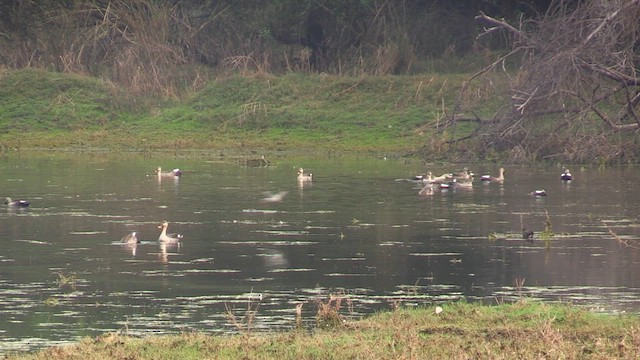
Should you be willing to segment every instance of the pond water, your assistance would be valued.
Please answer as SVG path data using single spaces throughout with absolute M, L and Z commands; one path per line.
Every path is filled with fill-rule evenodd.
M 488 302 L 513 301 L 521 297 L 574 303 L 602 312 L 639 312 L 640 300 L 640 240 L 638 222 L 640 203 L 639 167 L 592 168 L 576 166 L 572 183 L 561 182 L 559 167 L 508 167 L 504 184 L 475 182 L 472 188 L 436 192 L 430 196 L 418 196 L 420 185 L 407 180 L 416 173 L 429 170 L 437 174 L 461 170 L 462 166 L 429 166 L 398 160 L 318 157 L 274 159 L 270 167 L 248 167 L 223 156 L 155 157 L 95 154 L 18 153 L 0 157 L 2 196 L 31 200 L 29 209 L 0 209 L 0 353 L 78 341 L 82 337 L 117 331 L 137 336 L 198 330 L 209 333 L 287 329 L 295 326 L 295 306 L 302 303 L 304 325 L 313 327 L 319 302 L 326 302 L 330 295 L 343 297 L 341 315 L 351 319 L 396 305 L 411 306 L 463 300 Z M 169 221 L 169 231 L 184 234 L 181 246 L 161 246 L 157 240 L 161 221 Z M 183 169 L 182 178 L 156 178 L 155 167 Z M 314 182 L 301 184 L 295 179 L 298 166 L 314 173 Z M 119 243 L 122 236 L 136 230 L 141 243 L 133 247 Z M 264 192 L 288 192 L 281 202 L 263 202 Z M 498 165 L 473 165 L 473 172 L 498 174 Z M 522 239 L 521 227 L 535 230 L 533 243 Z M 528 193 L 544 187 L 547 197 L 535 198 Z M 542 234 L 548 221 L 554 234 L 546 239 Z

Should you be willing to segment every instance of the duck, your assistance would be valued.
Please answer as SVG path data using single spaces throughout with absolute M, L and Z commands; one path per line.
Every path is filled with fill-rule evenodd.
M 10 207 L 19 207 L 24 208 L 29 206 L 30 202 L 25 200 L 13 200 L 9 197 L 6 197 L 5 200 L 5 205 L 9 206 Z
M 305 173 L 303 168 L 299 168 L 298 170 L 298 174 L 297 179 L 300 181 L 312 181 L 313 177 L 313 174 L 309 173 Z
M 138 232 L 134 231 L 130 233 L 129 233 L 122 237 L 121 241 L 122 243 L 131 244 L 138 244 L 141 242 L 140 241 L 137 237 L 136 233 Z
M 505 181 L 504 180 L 505 169 L 501 167 L 499 170 L 499 175 L 500 176 L 496 177 L 489 175 L 484 175 L 481 177 L 481 181 L 484 182 L 497 182 L 501 183 Z
M 548 195 L 544 189 L 539 189 L 541 190 L 536 190 L 530 193 L 530 195 L 537 197 L 544 197 Z
M 183 237 L 183 235 L 174 233 L 167 234 L 167 229 L 169 225 L 167 221 L 164 221 L 158 228 L 162 229 L 161 233 L 158 239 L 159 242 L 168 243 L 179 243 Z
M 440 190 L 447 190 L 451 188 L 453 183 L 454 182 L 438 182 L 437 185 Z
M 413 176 L 411 180 L 414 181 L 420 182 L 423 181 L 428 181 L 433 178 L 432 173 L 430 172 L 426 173 L 425 173 Z
M 560 179 L 564 181 L 571 181 L 572 179 L 572 175 L 569 170 L 570 169 L 565 169 L 563 173 L 560 175 Z
M 527 240 L 528 241 L 533 241 L 534 231 L 532 230 L 528 230 L 524 228 L 522 230 L 522 235 L 523 239 Z
M 464 167 L 462 172 L 457 173 L 453 174 L 453 178 L 458 179 L 458 181 L 473 181 L 474 175 L 467 167 Z
M 262 155 L 261 158 L 255 159 L 246 159 L 242 161 L 240 161 L 241 164 L 246 166 L 249 167 L 265 167 L 270 166 L 270 161 L 266 159 L 264 155 Z
M 164 176 L 179 177 L 182 175 L 182 171 L 181 170 L 177 168 L 167 172 L 163 172 L 161 167 L 158 167 L 156 170 L 156 174 L 159 176 Z
M 422 196 L 426 196 L 433 195 L 434 193 L 434 186 L 437 186 L 437 184 L 431 183 L 427 183 L 418 193 L 418 195 Z
M 454 177 L 453 174 L 449 173 L 446 173 L 439 176 L 433 177 L 435 176 L 430 176 L 429 182 L 439 184 L 451 181 Z
M 467 189 L 472 188 L 473 184 L 472 179 L 472 177 L 468 179 L 460 179 L 454 178 L 454 179 L 451 184 L 454 188 Z

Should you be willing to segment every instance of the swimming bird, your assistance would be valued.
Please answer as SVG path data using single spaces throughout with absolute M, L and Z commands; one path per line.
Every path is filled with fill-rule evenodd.
M 411 180 L 414 181 L 427 181 L 432 178 L 431 172 L 427 173 L 425 173 L 413 176 Z
M 433 195 L 434 193 L 434 186 L 438 186 L 437 184 L 433 183 L 427 183 L 427 184 L 423 186 L 423 188 L 417 193 L 421 196 L 426 196 Z
M 30 203 L 31 202 L 24 200 L 13 200 L 9 197 L 6 197 L 5 200 L 5 205 L 9 206 L 10 207 L 23 207 L 21 208 L 28 207 Z
M 548 195 L 544 189 L 539 189 L 541 190 L 536 190 L 530 193 L 530 195 L 537 197 L 543 197 Z
M 161 167 L 158 167 L 156 170 L 156 174 L 159 176 L 164 176 L 179 177 L 182 175 L 182 171 L 181 170 L 177 168 L 167 172 L 163 172 Z
M 572 179 L 572 175 L 569 170 L 570 169 L 565 169 L 563 173 L 560 175 L 560 179 L 564 181 L 571 181 Z
M 496 177 L 489 175 L 484 175 L 481 177 L 481 181 L 484 182 L 497 182 L 501 183 L 505 181 L 504 180 L 505 169 L 501 167 L 499 170 L 499 175 L 500 176 Z
M 164 220 L 164 223 L 157 227 L 162 229 L 161 233 L 158 239 L 159 242 L 168 243 L 179 243 L 183 237 L 183 235 L 174 233 L 167 234 L 168 222 Z
M 266 167 L 270 165 L 270 161 L 266 160 L 264 155 L 262 155 L 261 158 L 257 159 L 246 159 L 242 161 L 240 161 L 240 163 L 248 167 Z
M 266 192 L 262 193 L 266 196 L 261 199 L 262 202 L 272 203 L 275 202 L 281 202 L 288 193 L 288 191 L 283 191 L 276 193 Z
M 299 168 L 298 170 L 298 174 L 297 179 L 300 181 L 312 181 L 313 175 L 314 174 L 309 173 L 305 173 L 303 168 Z
M 474 175 L 467 167 L 464 167 L 462 172 L 457 173 L 453 174 L 453 177 L 459 181 L 473 181 Z
M 140 243 L 140 240 L 138 239 L 135 231 L 134 231 L 130 233 L 129 233 L 122 237 L 121 241 L 122 243 L 131 244 L 136 244 Z
M 526 230 L 524 227 L 522 230 L 522 235 L 523 239 L 527 240 L 528 241 L 533 241 L 534 231 L 530 230 Z
M 431 175 L 430 174 L 428 182 L 435 183 L 439 184 L 447 182 L 452 180 L 453 178 L 453 174 L 449 173 L 446 173 L 435 177 Z M 428 173 L 431 174 L 431 173 L 432 172 Z
M 453 183 L 454 182 L 439 182 L 441 183 L 436 183 L 439 189 L 442 190 L 447 190 L 451 188 Z
M 467 179 L 462 179 L 454 178 L 451 184 L 454 188 L 461 189 L 469 189 L 473 187 L 472 177 L 471 177 Z

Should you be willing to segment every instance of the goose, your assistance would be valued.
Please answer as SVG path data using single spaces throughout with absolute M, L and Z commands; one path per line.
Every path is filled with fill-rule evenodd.
M 484 182 L 500 182 L 500 183 L 504 182 L 504 179 L 505 169 L 501 167 L 499 170 L 499 175 L 500 176 L 496 177 L 489 175 L 484 175 L 481 177 L 481 181 Z
M 5 200 L 5 205 L 9 206 L 10 207 L 23 207 L 21 208 L 27 207 L 30 205 L 29 201 L 23 200 L 13 200 L 9 197 L 6 197 Z
M 182 171 L 181 170 L 177 168 L 167 172 L 163 172 L 161 167 L 158 167 L 156 170 L 156 174 L 159 176 L 164 176 L 179 177 L 182 175 Z
M 134 231 L 130 233 L 129 233 L 122 237 L 121 241 L 122 243 L 131 244 L 139 244 L 140 242 L 140 240 L 138 239 L 135 231 Z
M 313 174 L 309 173 L 305 173 L 303 168 L 299 168 L 298 170 L 298 174 L 297 179 L 300 181 L 311 181 L 313 177 Z
M 522 230 L 522 235 L 523 239 L 527 240 L 528 241 L 533 241 L 534 231 L 532 230 L 526 230 L 524 227 Z
M 544 197 L 548 195 L 544 189 L 539 189 L 541 190 L 536 190 L 530 193 L 530 195 L 537 197 Z
M 451 184 L 454 188 L 467 189 L 472 188 L 473 185 L 472 178 L 466 179 L 460 179 L 454 178 L 454 179 Z
M 437 184 L 432 183 L 428 183 L 417 193 L 421 196 L 426 196 L 433 195 L 434 193 L 434 186 L 437 186 Z
M 569 170 L 570 169 L 565 169 L 563 173 L 560 175 L 560 179 L 564 181 L 571 181 L 572 179 L 572 175 Z
M 162 229 L 161 233 L 158 239 L 159 242 L 168 243 L 179 243 L 183 237 L 183 235 L 174 233 L 167 234 L 168 223 L 169 222 L 165 221 L 158 227 Z
M 453 177 L 460 180 L 465 181 L 472 181 L 474 177 L 474 174 L 466 167 L 464 167 L 462 172 L 457 173 L 453 174 Z

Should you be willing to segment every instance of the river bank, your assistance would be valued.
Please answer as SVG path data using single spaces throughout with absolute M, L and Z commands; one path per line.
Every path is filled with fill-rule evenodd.
M 238 322 L 239 335 L 229 336 L 214 336 L 201 333 L 185 333 L 181 335 L 138 338 L 127 336 L 125 328 L 118 334 L 108 334 L 95 338 L 87 338 L 75 345 L 50 348 L 33 354 L 12 354 L 5 358 L 14 360 L 103 359 L 198 359 L 210 358 L 229 359 L 318 359 L 368 358 L 373 359 L 420 358 L 495 359 L 579 358 L 584 359 L 620 358 L 628 359 L 640 357 L 640 321 L 637 316 L 597 314 L 565 304 L 545 304 L 527 301 L 489 306 L 480 304 L 456 303 L 417 309 L 401 306 L 393 311 L 380 313 L 359 321 L 348 321 L 343 317 L 339 302 L 328 300 L 317 316 L 318 328 L 312 330 L 294 329 L 280 333 L 252 333 L 250 322 Z
M 156 98 L 131 94 L 99 79 L 73 74 L 64 74 L 29 69 L 3 72 L 0 76 L 0 145 L 5 151 L 15 149 L 69 149 L 73 150 L 104 149 L 119 151 L 163 151 L 235 149 L 250 151 L 307 150 L 381 153 L 424 154 L 420 149 L 428 149 L 434 158 L 454 157 L 454 153 L 446 151 L 448 142 L 468 134 L 477 126 L 472 123 L 459 124 L 455 133 L 438 133 L 436 129 L 458 97 L 458 89 L 469 74 L 428 74 L 408 76 L 349 77 L 289 74 L 281 76 L 231 77 L 212 80 L 196 90 L 179 98 Z M 495 102 L 485 101 L 484 109 L 489 112 L 497 106 Z

